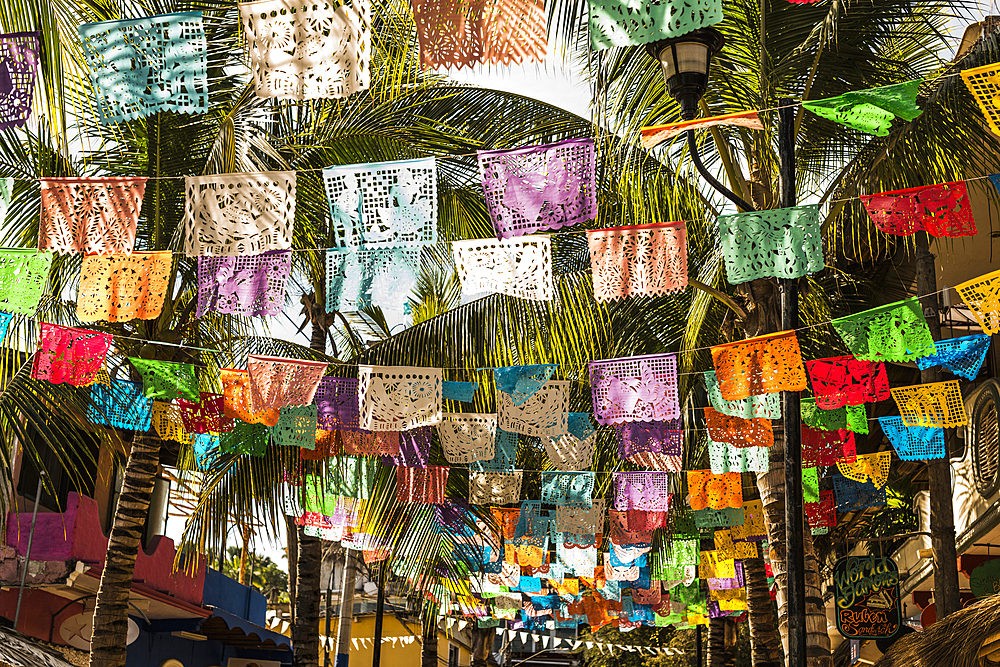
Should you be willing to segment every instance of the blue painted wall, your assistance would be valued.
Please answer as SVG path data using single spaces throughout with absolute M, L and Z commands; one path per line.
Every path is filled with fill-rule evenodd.
M 264 626 L 267 606 L 266 597 L 254 589 L 245 586 L 213 569 L 209 568 L 206 574 L 203 598 L 203 604 L 217 607 L 249 621 L 257 625 Z
M 126 667 L 159 667 L 168 659 L 178 660 L 186 667 L 226 667 L 229 657 L 255 658 L 280 661 L 290 665 L 292 655 L 288 652 L 275 652 L 243 650 L 214 641 L 194 641 L 171 635 L 168 630 L 149 632 L 144 629 L 145 623 L 142 618 L 134 618 L 140 626 L 140 635 L 127 649 Z

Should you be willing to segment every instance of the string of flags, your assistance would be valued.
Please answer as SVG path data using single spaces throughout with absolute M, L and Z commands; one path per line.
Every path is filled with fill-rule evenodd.
M 851 355 L 803 361 L 796 330 L 711 347 L 713 369 L 702 376 L 710 402 L 701 413 L 709 445 L 709 469 L 682 470 L 684 423 L 675 353 L 589 361 L 592 412 L 569 412 L 570 384 L 553 364 L 494 368 L 495 415 L 451 410 L 488 389 L 477 382 L 446 382 L 442 368 L 360 365 L 356 377 L 329 377 L 326 362 L 249 354 L 245 368 L 208 373 L 189 364 L 128 357 L 139 383 L 109 376 L 106 359 L 115 349 L 113 335 L 40 321 L 31 378 L 90 388 L 88 421 L 190 444 L 198 468 L 208 470 L 224 455 L 263 456 L 268 446 L 297 447 L 300 460 L 329 462 L 325 475 L 288 472 L 285 510 L 306 532 L 363 552 L 367 563 L 388 559 L 389 546 L 359 523 L 379 469 L 394 467 L 398 503 L 432 506 L 435 529 L 450 532 L 447 576 L 429 580 L 416 562 L 396 559 L 392 570 L 446 610 L 513 637 L 563 642 L 539 632 L 584 623 L 627 631 L 643 625 L 690 627 L 747 611 L 746 560 L 766 559 L 767 528 L 761 501 L 743 498 L 741 472 L 767 470 L 780 391 L 810 391 L 802 407 L 803 484 L 811 529 L 819 533 L 836 525 L 837 514 L 885 505 L 891 451 L 857 454 L 855 435 L 870 430 L 865 404 L 892 398 L 901 414 L 876 421 L 903 461 L 945 457 L 943 430 L 967 421 L 959 381 L 890 388 L 885 362 L 938 366 L 965 380 L 976 377 L 1000 320 L 1000 271 L 956 287 L 984 334 L 934 342 L 916 297 L 830 321 Z M 136 250 L 136 234 L 147 178 L 42 178 L 38 250 L 0 249 L 0 333 L 16 315 L 33 317 L 45 292 L 54 253 L 83 255 L 76 317 L 85 323 L 154 319 L 162 313 L 174 253 Z M 477 153 L 483 195 L 497 238 L 453 241 L 452 248 L 463 291 L 542 301 L 555 299 L 550 232 L 590 224 L 597 218 L 595 141 L 580 137 L 558 143 Z M 434 158 L 331 167 L 321 171 L 335 239 L 326 253 L 328 310 L 383 305 L 392 323 L 406 321 L 404 298 L 418 276 L 422 250 L 437 243 L 437 165 Z M 296 171 L 186 176 L 182 251 L 198 265 L 197 314 L 280 315 L 286 297 L 296 205 Z M 239 5 L 251 77 L 258 97 L 296 101 L 346 97 L 370 86 L 371 6 L 363 0 L 339 4 L 260 0 Z M 199 113 L 208 109 L 205 18 L 199 11 L 81 25 L 79 30 L 102 124 L 125 122 L 163 111 Z M 510 0 L 490 9 L 490 19 L 456 35 L 457 1 L 413 2 L 421 61 L 425 66 L 506 63 L 545 56 L 544 7 L 536 0 Z M 733 286 L 761 278 L 800 278 L 824 268 L 818 205 L 718 216 L 726 275 Z M 596 301 L 675 293 L 688 285 L 685 224 L 669 223 L 587 231 Z M 874 225 L 889 235 L 975 236 L 965 180 L 859 197 Z M 644 21 L 629 17 L 625 0 L 599 0 L 590 4 L 591 45 L 596 49 L 646 43 L 722 22 L 721 0 L 649 5 Z M 895 119 L 915 120 L 920 81 L 913 81 L 801 104 L 811 113 L 883 137 Z M 12 83 L 0 101 L 0 128 L 24 126 L 31 112 L 41 47 L 37 33 L 0 35 L 0 57 Z M 614 473 L 609 498 L 595 498 L 594 441 L 613 432 L 619 456 L 645 469 Z M 647 148 L 691 129 L 723 125 L 763 130 L 756 110 L 643 130 Z M 997 135 L 997 76 L 993 65 L 960 73 Z M 555 469 L 539 471 L 538 498 L 523 498 L 525 470 L 516 468 L 518 448 L 537 439 Z M 467 498 L 447 496 L 449 476 L 456 468 L 470 475 Z M 496 526 L 470 518 L 469 504 L 489 506 Z M 658 652 L 654 648 L 583 642 L 589 648 Z M 430 465 L 433 442 L 439 443 L 448 466 Z M 0 181 L 4 210 L 10 203 L 11 180 Z M 670 511 L 678 509 L 669 541 L 664 536 Z

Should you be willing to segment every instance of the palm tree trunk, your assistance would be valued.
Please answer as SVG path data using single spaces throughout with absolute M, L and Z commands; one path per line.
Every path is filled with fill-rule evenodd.
M 105 563 L 98 592 L 94 620 L 94 630 L 91 644 L 90 667 L 124 667 L 126 659 L 129 599 L 135 565 L 159 462 L 159 447 L 153 439 L 137 436 L 133 440 L 126 465 L 122 489 L 114 515 Z
M 727 619 L 723 617 L 709 619 L 708 659 L 707 663 L 708 667 L 732 667 L 733 663 L 733 656 L 732 651 L 726 646 L 726 629 Z
M 752 667 L 781 667 L 782 662 L 778 635 L 763 560 L 759 558 L 742 560 L 743 571 L 746 585 L 751 646 Z
M 421 667 L 438 667 L 438 644 L 436 616 L 423 624 L 425 625 L 423 633 L 421 651 Z
M 487 667 L 490 650 L 492 646 L 492 639 L 495 635 L 493 628 L 480 628 L 474 625 L 470 630 L 471 638 L 471 667 Z M 475 624 L 476 620 L 470 621 Z
M 286 528 L 286 539 L 287 541 L 286 552 L 288 564 L 288 587 L 290 624 L 295 625 L 295 603 L 297 599 L 296 590 L 296 582 L 298 574 L 297 562 L 298 558 L 298 530 L 293 517 L 285 516 Z
M 357 555 L 352 549 L 345 549 L 344 572 L 338 623 L 336 667 L 348 667 L 350 643 L 351 639 L 353 620 L 354 596 L 357 572 Z
M 320 538 L 305 535 L 303 527 L 298 527 L 297 534 L 298 551 L 297 562 L 297 576 L 295 606 L 295 622 L 292 626 L 292 641 L 294 648 L 293 667 L 319 667 L 319 645 L 320 599 L 319 576 L 321 564 L 322 548 Z
M 757 483 L 763 505 L 768 530 L 769 558 L 777 586 L 777 600 L 779 616 L 779 630 L 785 656 L 788 652 L 787 583 L 785 537 L 784 432 L 781 422 L 774 422 L 774 444 L 770 449 L 770 471 L 757 474 Z M 811 667 L 833 667 L 821 586 L 819 567 L 810 533 L 807 529 L 804 534 L 807 653 L 807 664 Z

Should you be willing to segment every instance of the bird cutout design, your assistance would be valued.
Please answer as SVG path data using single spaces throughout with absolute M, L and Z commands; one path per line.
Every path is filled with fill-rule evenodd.
M 555 150 L 547 150 L 546 155 L 546 165 L 544 173 L 534 171 L 519 175 L 514 171 L 509 172 L 503 198 L 503 204 L 519 213 L 528 221 L 537 221 L 546 205 L 550 204 L 543 217 L 560 219 L 571 215 L 561 216 L 561 211 L 575 202 L 579 206 L 581 183 L 580 179 L 572 176 L 566 169 L 566 163 Z
M 343 228 L 348 236 L 345 244 L 348 248 L 357 245 L 356 241 L 350 237 L 358 227 L 361 207 L 361 192 L 359 188 L 357 177 L 353 173 L 343 174 L 344 189 L 332 198 L 331 205 L 332 227 L 337 228 Z
M 370 225 L 366 232 L 366 241 L 370 243 L 395 241 L 415 241 L 420 239 L 420 226 L 432 217 L 432 205 L 427 197 L 420 197 L 420 186 L 414 182 L 414 176 L 410 169 L 402 168 L 396 184 L 389 189 L 389 207 L 377 207 L 379 222 Z
M 612 377 L 600 409 L 606 414 L 610 414 L 621 408 L 630 414 L 636 414 L 636 406 L 640 401 L 652 407 L 652 415 L 655 416 L 667 411 L 669 407 L 669 384 L 656 377 L 648 364 L 640 361 L 641 377 L 632 379 Z

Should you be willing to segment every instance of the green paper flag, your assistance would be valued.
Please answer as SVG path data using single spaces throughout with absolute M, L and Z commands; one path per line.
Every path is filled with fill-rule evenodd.
M 847 430 L 857 433 L 868 434 L 869 430 L 866 409 L 864 405 L 845 406 L 831 410 L 827 410 L 817 407 L 814 398 L 802 398 L 801 403 L 801 416 L 803 423 L 809 427 L 826 431 Z
M 911 122 L 923 112 L 916 105 L 916 98 L 922 79 L 908 82 L 858 91 L 852 91 L 836 97 L 820 100 L 803 102 L 802 106 L 817 115 L 861 131 L 878 136 L 887 136 L 893 119 L 897 117 Z
M 161 361 L 129 357 L 129 361 L 142 377 L 143 381 L 143 392 L 145 397 L 155 400 L 170 401 L 176 398 L 182 398 L 197 403 L 200 399 L 199 391 L 200 387 L 194 366 L 190 364 Z

